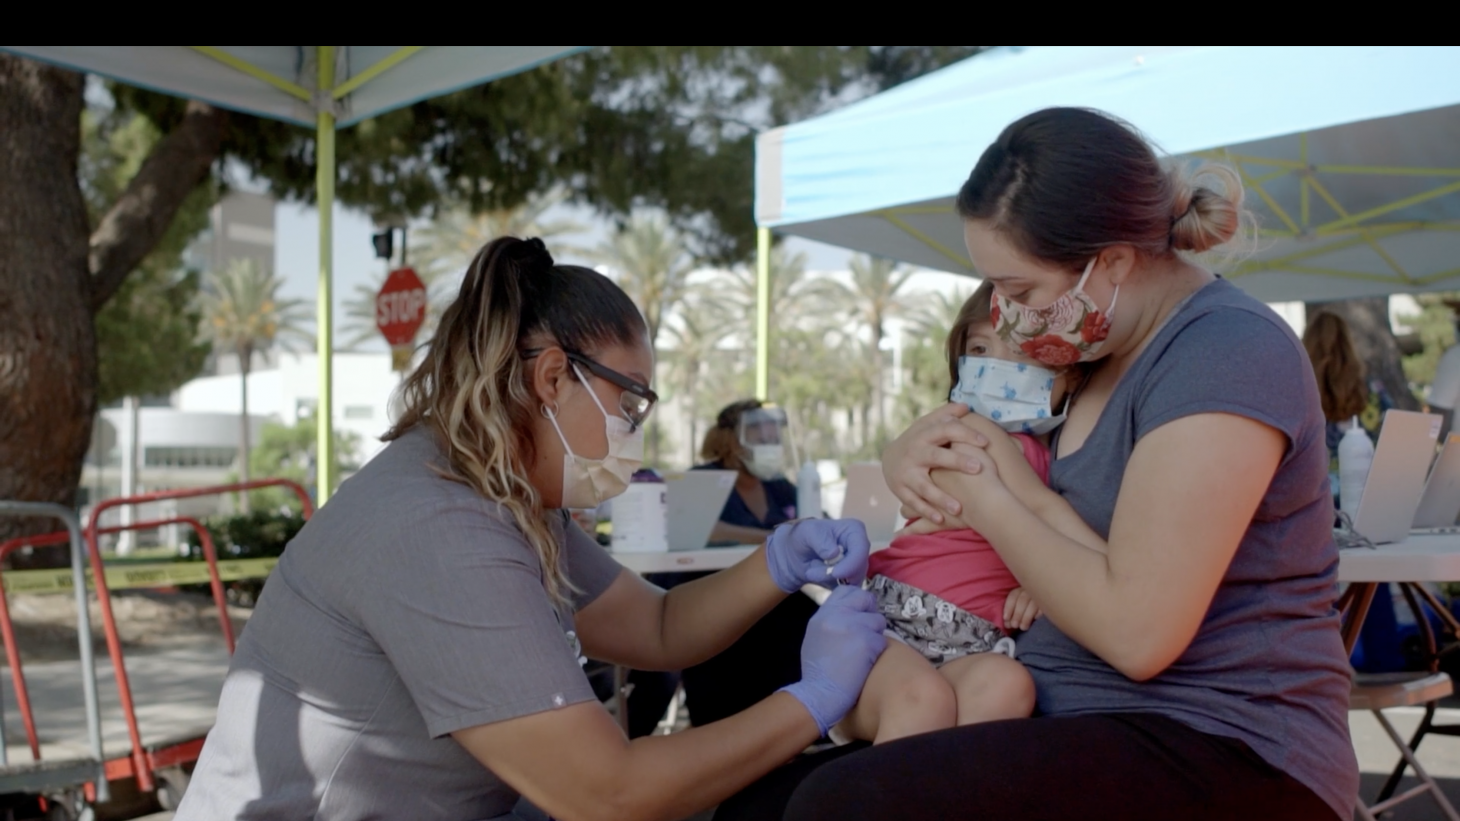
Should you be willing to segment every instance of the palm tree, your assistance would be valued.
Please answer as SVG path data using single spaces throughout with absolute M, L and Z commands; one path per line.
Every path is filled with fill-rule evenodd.
M 903 389 L 893 405 L 899 422 L 907 424 L 948 399 L 949 373 L 945 350 L 948 335 L 972 290 L 959 288 L 951 294 L 940 292 L 929 294 L 908 314 L 904 333 L 908 336 L 903 348 Z
M 732 315 L 711 289 L 704 287 L 692 288 L 681 302 L 673 320 L 663 325 L 663 330 L 668 333 L 674 345 L 673 352 L 668 354 L 673 388 L 683 399 L 689 422 L 688 446 L 692 462 L 698 445 L 698 397 L 701 374 L 710 363 L 731 325 Z
M 665 215 L 654 213 L 636 213 L 622 228 L 589 255 L 611 270 L 616 281 L 644 313 L 651 347 L 657 347 L 658 334 L 666 316 L 673 312 L 685 297 L 688 287 L 688 277 L 694 267 L 694 259 L 686 251 L 681 236 L 671 227 Z
M 312 341 L 313 337 L 305 327 L 309 320 L 307 303 L 301 300 L 280 298 L 278 293 L 284 282 L 251 260 L 235 259 L 222 270 L 209 273 L 199 295 L 200 311 L 203 317 L 201 332 L 211 341 L 215 351 L 233 353 L 239 360 L 241 389 L 240 442 L 240 463 L 242 481 L 249 482 L 250 440 L 248 409 L 248 378 L 254 353 L 266 351 L 277 345 L 289 351 L 295 341 Z M 248 493 L 242 495 L 243 510 L 248 510 Z
M 793 323 L 802 317 L 802 305 L 815 295 L 816 282 L 807 278 L 806 253 L 789 254 L 784 247 L 778 245 L 772 249 L 769 261 L 769 312 L 773 329 L 779 323 Z M 758 302 L 758 277 L 754 268 L 738 268 L 730 271 L 721 286 L 729 303 L 735 306 L 746 319 L 745 332 L 751 341 L 755 336 L 755 321 Z
M 872 424 L 870 436 L 876 447 L 880 448 L 885 431 L 885 372 L 881 344 L 886 335 L 886 322 L 890 318 L 907 314 L 909 307 L 903 290 L 915 271 L 888 259 L 858 255 L 850 262 L 851 286 L 832 280 L 819 281 L 819 285 L 851 322 L 867 330 L 870 343 L 865 353 L 871 366 L 872 389 L 870 398 L 872 414 L 865 420 Z
M 444 212 L 428 225 L 412 234 L 406 256 L 428 291 L 428 306 L 421 333 L 428 337 L 433 333 L 440 316 L 456 295 L 457 283 L 478 251 L 491 240 L 504 236 L 552 238 L 581 232 L 585 227 L 568 219 L 544 220 L 545 212 L 565 200 L 566 192 L 557 191 L 532 197 L 517 207 L 490 210 L 475 214 L 459 208 Z M 370 285 L 357 285 L 352 296 L 344 302 L 346 318 L 343 326 L 346 350 L 377 337 L 375 300 L 386 274 L 381 271 Z M 556 242 L 554 250 L 560 253 L 574 250 Z

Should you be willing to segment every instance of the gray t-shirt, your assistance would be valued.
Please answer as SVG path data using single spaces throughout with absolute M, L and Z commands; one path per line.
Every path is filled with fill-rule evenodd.
M 276 568 L 237 647 L 221 696 L 218 715 L 176 818 L 180 821 L 235 819 L 431 819 L 474 821 L 509 815 L 519 796 L 449 737 L 449 732 L 596 699 L 572 646 L 573 612 L 554 607 L 543 589 L 540 563 L 509 515 L 465 485 L 447 480 L 431 469 L 445 460 L 432 435 L 418 428 L 392 443 L 346 483 L 293 540 Z M 580 529 L 553 514 L 567 576 L 578 589 L 573 606 L 584 607 L 612 583 L 622 568 Z
M 1305 784 L 1345 819 L 1350 817 L 1359 776 L 1347 724 L 1350 671 L 1340 638 L 1335 602 L 1338 555 L 1332 535 L 1333 505 L 1329 490 L 1324 424 L 1313 373 L 1298 339 L 1278 315 L 1222 279 L 1200 289 L 1179 308 L 1123 376 L 1089 438 L 1077 451 L 1052 462 L 1051 484 L 1096 532 L 1107 538 L 1127 462 L 1137 442 L 1148 432 L 1186 415 L 1216 412 L 1250 417 L 1284 433 L 1289 446 L 1189 648 L 1163 673 L 1144 683 L 1133 682 L 1060 631 L 1048 618 L 1039 620 L 1019 642 L 1019 658 L 1034 676 L 1040 710 L 1051 715 L 1134 712 L 1163 714 L 1205 733 L 1241 739 L 1266 761 Z

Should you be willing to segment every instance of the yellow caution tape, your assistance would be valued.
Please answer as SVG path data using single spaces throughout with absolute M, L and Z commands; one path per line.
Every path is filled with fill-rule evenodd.
M 162 587 L 189 584 L 206 584 L 210 579 L 206 562 L 196 561 L 110 566 L 105 569 L 107 585 L 110 590 Z M 71 569 L 27 570 L 6 572 L 3 577 L 4 588 L 7 593 L 60 593 L 74 591 L 73 578 Z M 278 561 L 278 557 L 242 560 L 220 561 L 218 565 L 220 578 L 224 581 L 267 577 Z M 89 567 L 86 572 L 89 588 L 94 588 L 92 572 Z

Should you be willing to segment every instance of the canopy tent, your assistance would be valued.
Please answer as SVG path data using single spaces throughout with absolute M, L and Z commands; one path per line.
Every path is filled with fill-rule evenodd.
M 1263 301 L 1318 300 L 1460 289 L 1460 47 L 1091 46 L 1087 47 L 1004 47 L 967 60 L 824 116 L 766 132 L 757 141 L 756 214 L 765 253 L 768 229 L 941 270 L 972 274 L 952 200 L 982 151 L 1009 122 L 1048 106 L 1083 106 L 1107 111 L 1139 127 L 1161 150 L 1184 159 L 1221 159 L 1239 168 L 1261 228 L 1257 249 L 1224 274 Z M 761 338 L 762 373 L 767 348 Z
M 587 47 L 539 46 L 0 46 L 1 50 L 169 94 L 206 101 L 219 107 L 317 128 L 317 200 L 320 224 L 320 263 L 317 305 L 317 343 L 320 367 L 317 478 L 318 504 L 326 502 L 335 472 L 332 406 L 332 215 L 334 199 L 336 129 L 418 101 L 523 71 Z

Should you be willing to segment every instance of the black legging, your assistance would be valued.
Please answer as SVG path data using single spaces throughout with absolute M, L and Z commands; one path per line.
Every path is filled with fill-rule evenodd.
M 839 821 L 921 819 L 986 821 L 1153 820 L 1212 821 L 1247 818 L 1281 821 L 1335 821 L 1334 811 L 1305 786 L 1266 763 L 1241 741 L 1199 733 L 1171 719 L 1149 714 L 1112 714 L 1095 716 L 1038 718 L 980 724 L 912 737 L 874 747 L 858 744 L 802 758 L 772 773 L 720 806 L 714 821 Z

